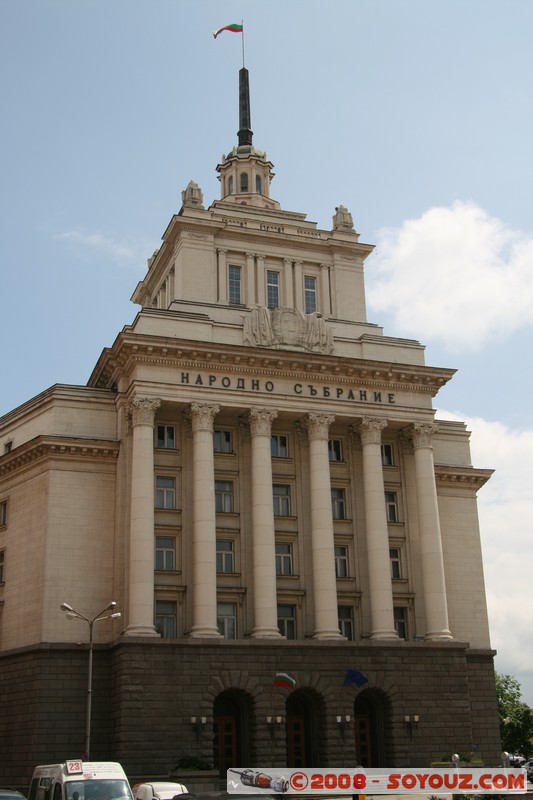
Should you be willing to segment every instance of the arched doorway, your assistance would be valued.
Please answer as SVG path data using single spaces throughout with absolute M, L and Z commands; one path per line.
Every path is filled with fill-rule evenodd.
M 365 690 L 359 694 L 354 703 L 354 727 L 356 762 L 359 766 L 384 768 L 387 764 L 386 741 L 386 723 L 389 715 L 388 710 L 388 699 L 383 693 L 372 690 Z
M 321 704 L 319 696 L 308 690 L 300 690 L 293 692 L 286 700 L 287 736 L 287 767 L 320 767 L 319 730 Z
M 251 700 L 245 693 L 238 690 L 227 690 L 218 695 L 214 702 L 213 713 L 213 761 L 221 776 L 225 776 L 228 768 L 251 764 L 250 739 L 250 722 Z

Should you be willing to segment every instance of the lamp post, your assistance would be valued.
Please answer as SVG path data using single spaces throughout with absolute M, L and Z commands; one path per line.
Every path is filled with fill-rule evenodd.
M 113 600 L 101 611 L 94 618 L 89 618 L 78 612 L 67 603 L 63 603 L 59 606 L 66 614 L 67 619 L 79 619 L 87 623 L 89 628 L 89 647 L 88 680 L 86 716 L 85 741 L 85 755 L 84 760 L 89 760 L 90 754 L 91 720 L 92 690 L 93 652 L 93 626 L 96 622 L 108 619 L 117 619 L 121 617 L 121 613 L 113 611 L 116 607 L 117 603 Z

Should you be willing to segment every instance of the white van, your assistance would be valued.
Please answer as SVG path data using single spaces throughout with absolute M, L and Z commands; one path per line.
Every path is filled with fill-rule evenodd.
M 177 795 L 189 792 L 185 785 L 175 782 L 158 782 L 141 783 L 137 788 L 135 794 L 135 800 L 171 800 Z
M 71 760 L 61 764 L 39 766 L 35 768 L 29 790 L 28 800 L 132 800 L 132 794 L 127 777 L 121 765 L 115 762 L 84 762 L 80 760 Z

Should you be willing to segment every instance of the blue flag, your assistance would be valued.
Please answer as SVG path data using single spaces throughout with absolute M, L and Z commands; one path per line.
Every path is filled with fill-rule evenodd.
M 347 670 L 345 674 L 343 682 L 343 686 L 355 685 L 361 687 L 367 683 L 368 683 L 368 679 L 362 672 L 354 670 Z

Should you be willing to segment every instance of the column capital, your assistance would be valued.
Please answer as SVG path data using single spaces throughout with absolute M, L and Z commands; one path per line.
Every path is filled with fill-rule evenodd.
M 251 436 L 260 435 L 271 435 L 271 430 L 272 422 L 278 415 L 277 411 L 265 408 L 251 408 L 245 416 L 245 418 L 250 427 Z
M 197 403 L 192 403 L 189 410 L 188 409 L 193 431 L 205 430 L 209 431 L 213 431 L 213 422 L 215 417 L 219 412 L 221 408 L 217 405 L 212 405 Z
M 375 417 L 363 417 L 355 426 L 356 430 L 359 432 L 363 446 L 367 444 L 381 444 L 381 435 L 382 431 L 387 425 L 387 420 Z
M 415 450 L 421 448 L 432 448 L 432 438 L 439 431 L 439 426 L 434 423 L 414 423 L 409 429 Z
M 304 418 L 303 423 L 307 430 L 310 439 L 328 439 L 329 433 L 329 427 L 335 420 L 335 415 L 310 413 Z
M 153 426 L 156 413 L 162 402 L 158 399 L 135 397 L 127 404 L 127 412 L 131 417 L 133 426 L 142 425 L 149 425 Z

